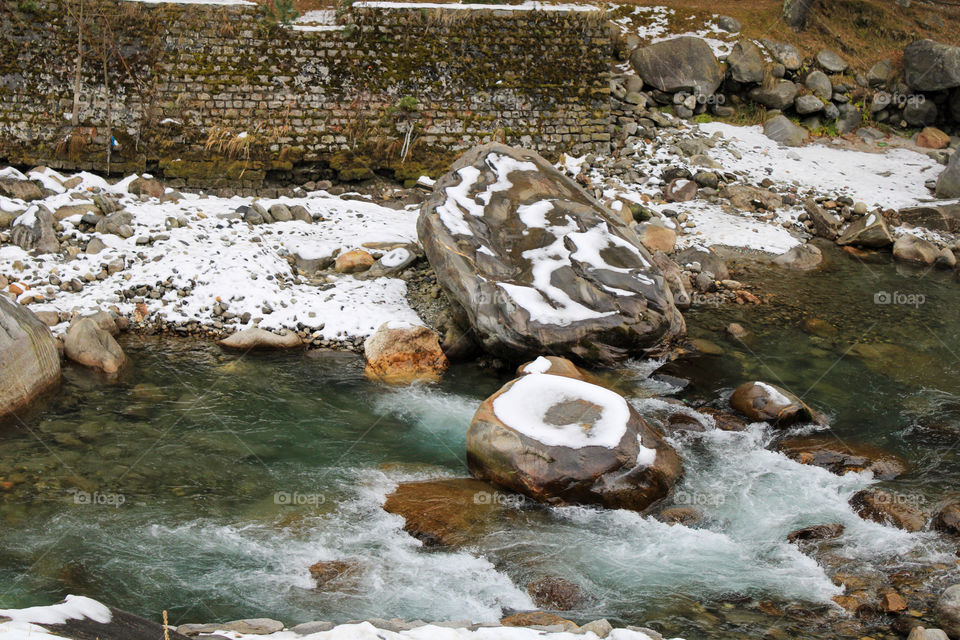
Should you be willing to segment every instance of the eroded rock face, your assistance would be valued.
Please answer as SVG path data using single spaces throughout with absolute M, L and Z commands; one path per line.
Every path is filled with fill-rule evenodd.
M 519 361 L 546 352 L 588 361 L 608 363 L 662 348 L 685 333 L 685 324 L 661 273 L 632 230 L 620 222 L 573 181 L 564 176 L 538 154 L 497 144 L 481 146 L 463 155 L 436 184 L 434 193 L 422 208 L 418 224 L 419 235 L 426 254 L 451 302 L 461 309 L 485 350 L 499 356 Z
M 757 381 L 745 383 L 735 389 L 730 398 L 730 404 L 735 409 L 752 420 L 769 422 L 778 426 L 786 426 L 800 422 L 809 421 L 819 421 L 820 417 L 809 407 L 793 394 L 774 385 Z
M 39 395 L 57 385 L 61 374 L 60 359 L 55 341 L 48 327 L 33 313 L 27 308 L 12 302 L 4 296 L 0 296 L 0 418 L 24 407 Z
M 680 458 L 670 445 L 618 394 L 608 389 L 573 378 L 545 373 L 529 373 L 510 382 L 483 403 L 476 413 L 467 432 L 467 459 L 470 470 L 477 477 L 511 489 L 539 501 L 554 504 L 592 504 L 643 511 L 668 495 L 682 473 Z
M 441 347 L 438 335 L 429 328 L 401 322 L 389 322 L 383 324 L 364 342 L 364 352 L 367 362 L 365 373 L 369 378 L 395 384 L 402 384 L 420 380 L 438 380 L 449 364 Z

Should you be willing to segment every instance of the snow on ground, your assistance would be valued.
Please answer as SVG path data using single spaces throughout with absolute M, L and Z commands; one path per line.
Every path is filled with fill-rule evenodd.
M 255 3 L 248 0 L 123 0 L 130 2 L 138 2 L 148 4 L 160 4 L 164 3 L 177 4 L 216 5 L 254 5 Z
M 941 165 L 926 155 L 902 148 L 892 148 L 879 153 L 874 153 L 834 147 L 826 144 L 813 144 L 796 148 L 783 147 L 765 136 L 760 126 L 741 127 L 716 122 L 698 125 L 707 134 L 718 132 L 732 141 L 731 146 L 740 154 L 739 158 L 720 149 L 710 155 L 728 171 L 745 171 L 758 182 L 767 177 L 777 182 L 787 182 L 833 194 L 846 195 L 866 203 L 869 207 L 898 208 L 910 206 L 931 200 L 930 192 L 924 185 L 926 180 L 936 177 L 942 169 Z
M 348 275 L 335 276 L 320 288 L 294 275 L 286 256 L 297 252 L 305 259 L 316 259 L 372 242 L 404 243 L 416 241 L 416 211 L 390 209 L 366 201 L 338 199 L 320 191 L 302 197 L 260 201 L 267 208 L 277 202 L 303 205 L 316 220 L 311 223 L 292 221 L 250 226 L 234 212 L 238 206 L 251 203 L 251 198 L 219 198 L 185 194 L 177 203 L 142 199 L 125 193 L 131 177 L 112 187 L 97 177 L 85 173 L 82 185 L 43 201 L 54 212 L 62 205 L 89 202 L 87 188 L 96 187 L 122 194 L 121 203 L 133 216 L 134 235 L 127 240 L 112 234 L 79 232 L 79 214 L 62 221 L 69 235 L 84 241 L 96 236 L 107 245 L 98 255 L 81 254 L 71 260 L 52 254 L 36 257 L 11 244 L 0 248 L 0 273 L 32 286 L 21 298 L 41 292 L 54 300 L 31 305 L 32 310 L 91 311 L 116 305 L 124 315 L 132 316 L 139 298 L 154 313 L 170 322 L 185 323 L 193 319 L 207 326 L 218 320 L 211 315 L 214 303 L 222 300 L 237 317 L 247 312 L 267 329 L 304 327 L 320 331 L 323 339 L 366 337 L 386 320 L 420 321 L 405 299 L 406 284 L 394 277 L 361 280 Z M 63 281 L 87 279 L 119 260 L 125 268 L 104 279 L 86 283 L 80 292 L 64 292 L 47 283 L 51 274 Z M 189 289 L 189 295 L 179 298 L 176 290 L 167 290 L 159 300 L 148 297 L 124 298 L 119 292 L 141 286 L 153 287 L 168 282 L 173 289 Z M 178 228 L 166 228 L 171 217 L 186 223 Z M 152 239 L 152 244 L 137 245 L 137 238 Z
M 470 10 L 527 11 L 585 11 L 592 12 L 602 10 L 595 5 L 577 4 L 555 4 L 539 2 L 534 0 L 528 0 L 519 4 L 446 3 L 424 2 L 406 2 L 379 0 L 362 0 L 351 5 L 356 7 L 365 8 L 398 9 L 447 9 Z

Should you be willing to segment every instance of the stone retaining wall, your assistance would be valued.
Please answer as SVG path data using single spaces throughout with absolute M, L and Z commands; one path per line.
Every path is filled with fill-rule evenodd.
M 354 7 L 339 15 L 336 26 L 306 32 L 275 24 L 254 5 L 147 4 L 113 0 L 83 0 L 84 16 L 80 23 L 77 0 L 22 0 L 0 7 L 0 162 L 124 173 L 150 171 L 188 186 L 248 186 L 320 178 L 363 179 L 375 171 L 409 180 L 423 173 L 439 173 L 457 151 L 494 138 L 550 154 L 603 147 L 611 136 L 608 76 L 612 47 L 599 12 Z M 83 57 L 80 89 L 74 92 L 79 23 L 83 25 Z M 71 122 L 75 92 L 80 101 L 79 124 Z

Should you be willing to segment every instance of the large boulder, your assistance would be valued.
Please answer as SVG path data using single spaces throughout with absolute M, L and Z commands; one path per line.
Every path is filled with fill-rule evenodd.
M 39 395 L 57 385 L 61 376 L 60 359 L 56 343 L 47 325 L 28 309 L 11 301 L 4 296 L 0 296 L 0 416 L 5 416 L 26 406 Z
M 735 44 L 726 60 L 732 77 L 736 81 L 743 84 L 760 83 L 763 79 L 763 72 L 764 60 L 761 50 L 752 40 L 742 39 Z
M 65 354 L 70 360 L 87 367 L 99 370 L 108 374 L 115 374 L 127 363 L 127 357 L 110 332 L 100 327 L 94 318 L 80 318 L 71 324 L 64 340 L 64 348 Z
M 903 54 L 904 75 L 906 83 L 914 90 L 925 92 L 942 90 L 960 86 L 960 47 L 938 43 L 928 39 L 923 39 L 905 46 Z
M 803 244 L 794 247 L 774 259 L 773 263 L 789 269 L 804 271 L 816 268 L 822 263 L 823 259 L 822 251 L 817 246 L 810 244 Z
M 434 193 L 423 206 L 418 223 L 419 237 L 428 259 L 450 300 L 466 319 L 486 351 L 517 361 L 546 352 L 594 362 L 613 362 L 663 348 L 685 333 L 685 324 L 661 273 L 633 231 L 614 217 L 580 187 L 536 153 L 491 143 L 465 153 L 436 184 Z
M 883 248 L 891 246 L 895 241 L 886 223 L 884 216 L 877 213 L 870 213 L 851 223 L 836 241 L 841 246 L 851 245 L 869 248 Z
M 752 420 L 769 422 L 780 427 L 792 425 L 801 422 L 821 422 L 823 418 L 790 392 L 769 383 L 754 381 L 745 383 L 735 389 L 730 398 L 730 406 Z
M 681 36 L 636 49 L 631 55 L 630 62 L 637 73 L 646 84 L 668 93 L 687 92 L 708 96 L 714 94 L 723 80 L 723 72 L 710 47 L 703 39 L 690 36 Z
M 935 191 L 938 198 L 955 198 L 960 197 L 960 152 L 954 152 L 951 156 L 946 166 L 937 179 Z
M 390 383 L 401 384 L 424 380 L 437 380 L 447 368 L 449 363 L 441 347 L 438 334 L 427 327 L 397 321 L 391 321 L 381 325 L 364 343 L 364 352 L 367 363 L 364 373 L 370 378 Z
M 508 383 L 483 403 L 476 413 L 467 432 L 467 463 L 473 475 L 550 504 L 592 504 L 643 511 L 665 497 L 682 474 L 680 458 L 670 445 L 618 394 L 606 388 L 572 377 L 540 373 L 528 373 Z

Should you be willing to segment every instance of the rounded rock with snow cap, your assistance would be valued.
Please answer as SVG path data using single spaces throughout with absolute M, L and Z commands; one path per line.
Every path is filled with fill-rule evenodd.
M 743 384 L 736 388 L 730 398 L 730 406 L 752 420 L 769 422 L 777 426 L 787 426 L 801 422 L 823 422 L 823 417 L 812 409 L 793 394 L 777 386 L 759 381 L 751 381 Z
M 467 433 L 467 456 L 469 468 L 475 476 L 524 494 L 538 501 L 554 504 L 591 504 L 642 511 L 666 497 L 682 474 L 680 458 L 674 449 L 616 392 L 571 376 L 545 373 L 556 365 L 545 358 L 526 365 L 525 375 L 508 383 L 484 402 L 475 414 Z

